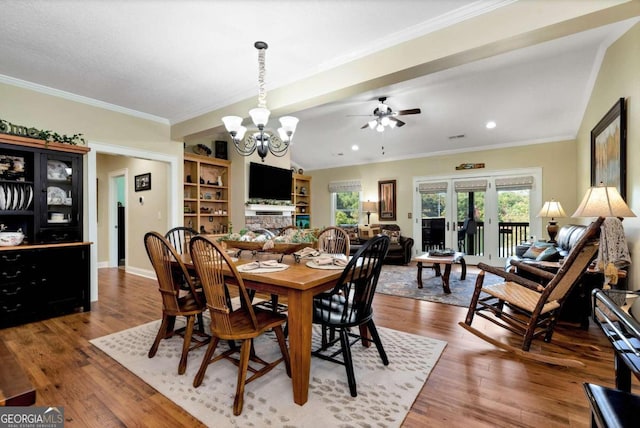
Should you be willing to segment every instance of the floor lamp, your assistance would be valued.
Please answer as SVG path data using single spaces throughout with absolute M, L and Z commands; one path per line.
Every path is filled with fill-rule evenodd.
M 560 203 L 552 199 L 551 201 L 546 201 L 536 217 L 551 218 L 547 225 L 546 229 L 549 236 L 549 243 L 556 243 L 555 236 L 556 238 L 559 228 L 554 218 L 563 218 L 567 216 L 563 209 Z

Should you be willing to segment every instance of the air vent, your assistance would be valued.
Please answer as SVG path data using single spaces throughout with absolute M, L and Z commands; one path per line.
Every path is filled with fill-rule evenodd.
M 461 134 L 457 135 L 449 136 L 448 138 L 451 140 L 464 138 L 465 136 L 465 134 Z

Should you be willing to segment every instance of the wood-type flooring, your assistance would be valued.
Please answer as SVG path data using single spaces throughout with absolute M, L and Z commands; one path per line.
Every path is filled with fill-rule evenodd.
M 374 302 L 376 325 L 447 341 L 448 345 L 405 419 L 403 427 L 589 427 L 590 411 L 581 383 L 589 382 L 607 386 L 614 386 L 613 352 L 600 330 L 592 323 L 588 331 L 564 324 L 557 329 L 559 339 L 580 346 L 547 344 L 535 341 L 532 349 L 542 347 L 542 351 L 567 353 L 585 362 L 586 368 L 565 368 L 519 359 L 497 349 L 462 329 L 457 323 L 465 318 L 466 308 L 378 294 Z M 0 330 L 0 337 L 14 354 L 36 388 L 38 406 L 64 406 L 67 427 L 151 426 L 155 427 L 202 426 L 199 422 L 148 385 L 90 344 L 88 340 L 161 318 L 160 298 L 155 281 L 126 273 L 122 268 L 99 269 L 99 301 L 92 303 L 92 312 L 75 314 Z M 506 336 L 505 331 L 481 322 L 484 331 Z M 640 393 L 638 382 L 634 380 L 634 392 Z M 592 350 L 589 345 L 597 346 L 601 350 Z

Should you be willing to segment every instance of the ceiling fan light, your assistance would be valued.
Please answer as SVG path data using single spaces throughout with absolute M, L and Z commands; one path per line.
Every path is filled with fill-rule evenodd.
M 397 124 L 398 123 L 394 120 L 389 120 L 388 126 L 391 128 L 395 128 Z
M 268 109 L 260 107 L 250 109 L 249 113 L 255 126 L 259 128 L 260 126 L 265 127 L 269 119 L 270 113 Z
M 375 129 L 377 124 L 377 120 L 372 120 L 368 122 L 368 125 L 370 129 Z
M 381 119 L 380 120 L 380 124 L 382 124 L 382 126 L 388 126 L 390 121 L 388 117 L 386 116 Z
M 385 131 L 384 130 L 384 126 L 382 124 L 378 124 L 376 128 L 376 131 L 381 132 Z

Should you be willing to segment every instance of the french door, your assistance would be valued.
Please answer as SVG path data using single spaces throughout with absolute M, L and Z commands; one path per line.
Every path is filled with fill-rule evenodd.
M 517 244 L 528 239 L 532 234 L 540 236 L 541 222 L 534 216 L 541 204 L 541 172 L 538 168 L 525 170 L 509 171 L 490 174 L 420 178 L 415 178 L 414 215 L 414 236 L 417 252 L 424 252 L 434 249 L 451 249 L 464 252 L 467 263 L 474 264 L 482 262 L 496 266 L 504 264 L 507 257 L 514 254 Z

